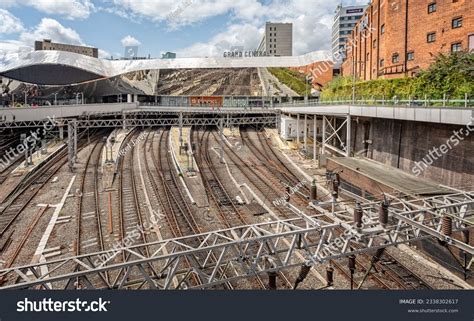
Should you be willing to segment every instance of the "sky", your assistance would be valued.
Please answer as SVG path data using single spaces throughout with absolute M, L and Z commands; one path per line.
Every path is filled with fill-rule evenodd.
M 339 3 L 346 5 L 367 4 L 369 0 L 346 0 L 340 1 L 320 0 L 126 0 L 0 0 L 0 66 L 13 62 L 26 52 L 31 51 L 35 40 L 50 39 L 55 42 L 85 45 L 99 47 L 99 56 L 103 58 L 124 56 L 124 45 L 139 45 L 139 56 L 160 58 L 162 53 L 169 51 L 178 53 L 178 57 L 220 57 L 233 46 L 243 46 L 245 50 L 254 50 L 260 42 L 266 21 L 293 23 L 293 36 L 294 56 L 320 50 L 323 55 L 330 50 L 331 27 L 335 10 Z

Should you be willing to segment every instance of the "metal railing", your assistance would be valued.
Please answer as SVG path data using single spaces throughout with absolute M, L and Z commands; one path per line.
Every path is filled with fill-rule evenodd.
M 474 108 L 474 99 L 470 99 L 466 97 L 466 99 L 407 99 L 372 99 L 345 100 L 323 100 L 315 99 L 303 101 L 296 101 L 278 104 L 280 103 L 275 104 L 276 107 L 309 106 L 345 105 L 360 106 L 370 106 L 393 107 L 426 107 L 433 108 L 431 107 L 450 108 Z

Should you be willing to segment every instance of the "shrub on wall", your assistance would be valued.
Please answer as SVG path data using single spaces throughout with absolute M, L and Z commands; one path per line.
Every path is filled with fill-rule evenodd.
M 428 69 L 421 72 L 413 78 L 381 79 L 369 81 L 356 81 L 356 98 L 359 99 L 391 99 L 396 96 L 399 99 L 406 99 L 413 98 L 424 99 L 425 95 L 430 99 L 442 99 L 445 93 L 449 99 L 464 99 L 466 93 L 472 99 L 474 96 L 474 53 L 462 52 L 448 54 L 440 54 L 436 57 L 434 62 Z M 341 99 L 348 100 L 352 98 L 352 85 L 353 81 L 352 77 L 337 77 L 323 89 L 321 96 L 323 100 L 336 100 Z

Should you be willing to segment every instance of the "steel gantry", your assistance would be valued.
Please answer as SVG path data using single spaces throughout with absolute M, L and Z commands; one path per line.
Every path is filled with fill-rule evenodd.
M 327 211 L 317 204 L 311 204 L 311 216 L 287 204 L 297 217 L 291 219 L 266 222 L 214 231 L 197 235 L 187 236 L 127 247 L 118 247 L 111 250 L 1 270 L 0 275 L 4 289 L 41 288 L 47 289 L 82 288 L 103 288 L 107 289 L 140 288 L 170 289 L 175 288 L 208 288 L 231 281 L 295 267 L 308 267 L 344 257 L 428 238 L 433 238 L 460 249 L 470 255 L 474 254 L 474 247 L 456 238 L 457 233 L 474 229 L 474 192 L 453 192 L 453 194 L 409 199 L 386 195 L 385 203 L 371 202 L 361 204 L 357 211 L 358 217 L 346 211 Z M 114 273 L 115 278 L 105 278 L 105 273 Z M 139 275 L 139 279 L 131 279 L 130 275 Z M 304 262 L 297 258 L 302 255 L 306 258 Z M 145 247 L 151 254 L 147 257 Z
M 350 157 L 351 155 L 351 115 L 342 116 L 330 116 L 322 115 L 322 149 L 323 155 L 327 149 L 340 155 Z M 342 118 L 343 122 L 338 123 L 338 119 Z
M 310 113 L 293 113 L 286 111 L 281 114 L 296 116 L 296 143 L 299 147 L 301 137 L 303 140 L 304 148 L 307 152 L 308 148 L 308 127 L 309 121 L 313 120 L 313 157 L 315 161 L 317 157 L 317 152 L 322 155 L 325 155 L 331 152 L 336 155 L 350 157 L 352 152 L 352 146 L 351 142 L 352 138 L 352 130 L 351 125 L 352 120 L 350 114 L 335 114 L 317 113 L 315 110 Z M 321 136 L 320 143 L 317 142 L 319 134 Z M 316 144 L 320 144 L 319 150 L 317 150 Z M 303 119 L 303 124 L 299 124 L 302 117 Z M 301 125 L 303 125 L 303 130 L 299 129 Z M 280 126 L 279 122 L 276 126 Z

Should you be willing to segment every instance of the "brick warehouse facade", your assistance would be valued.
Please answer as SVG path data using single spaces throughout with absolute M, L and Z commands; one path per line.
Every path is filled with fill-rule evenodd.
M 357 77 L 362 80 L 370 80 L 380 78 L 395 78 L 414 75 L 422 69 L 428 68 L 435 56 L 440 52 L 447 53 L 454 51 L 474 49 L 474 0 L 372 0 L 370 6 L 354 28 L 347 44 L 347 58 L 343 63 L 341 72 L 343 76 L 352 76 L 354 70 Z

